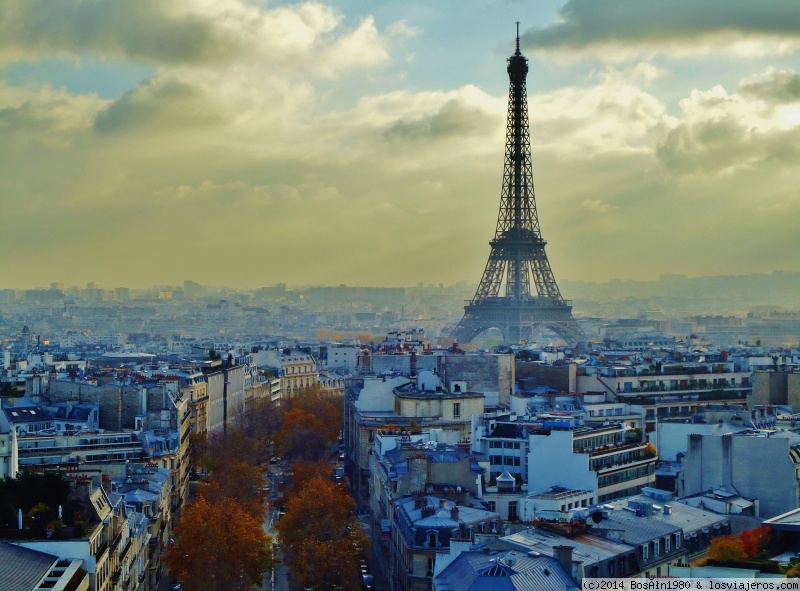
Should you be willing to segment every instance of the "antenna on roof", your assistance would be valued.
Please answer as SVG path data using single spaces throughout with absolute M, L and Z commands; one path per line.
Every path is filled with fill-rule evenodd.
M 516 24 L 516 55 L 520 55 L 520 47 L 519 26 L 519 21 L 517 21 Z

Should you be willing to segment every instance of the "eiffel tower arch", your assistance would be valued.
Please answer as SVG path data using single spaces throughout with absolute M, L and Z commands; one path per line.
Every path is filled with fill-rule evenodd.
M 545 251 L 546 241 L 541 237 L 533 183 L 526 89 L 528 62 L 519 47 L 519 31 L 517 27 L 516 51 L 508 60 L 507 69 L 510 81 L 503 180 L 497 226 L 494 238 L 490 242 L 491 252 L 477 291 L 473 299 L 466 302 L 464 315 L 451 335 L 459 342 L 468 342 L 487 329 L 495 328 L 500 330 L 506 342 L 517 342 L 521 339 L 529 340 L 547 328 L 573 346 L 578 346 L 586 342 L 586 336 L 573 317 L 571 302 L 562 298 Z

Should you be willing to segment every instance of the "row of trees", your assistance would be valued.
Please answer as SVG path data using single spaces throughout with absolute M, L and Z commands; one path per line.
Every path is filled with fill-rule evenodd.
M 286 495 L 285 514 L 276 526 L 284 551 L 284 556 L 292 579 L 299 588 L 358 590 L 360 582 L 358 564 L 358 557 L 367 546 L 367 541 L 354 515 L 356 505 L 345 485 L 332 482 L 330 465 L 326 461 L 312 462 L 300 460 L 293 464 L 293 483 Z
M 167 555 L 167 563 L 173 579 L 183 580 L 186 591 L 246 591 L 261 583 L 266 572 L 274 567 L 272 538 L 266 534 L 262 526 L 264 511 L 260 498 L 263 481 L 261 470 L 247 459 L 247 453 L 236 455 L 243 450 L 253 450 L 243 431 L 236 430 L 228 438 L 210 443 L 201 441 L 204 447 L 203 454 L 210 476 L 206 481 L 198 483 L 195 499 L 184 508 L 175 528 L 176 540 Z
M 367 541 L 355 517 L 355 502 L 349 493 L 346 483 L 333 483 L 330 458 L 337 453 L 335 444 L 343 426 L 343 401 L 341 397 L 328 394 L 317 387 L 312 387 L 283 402 L 280 422 L 274 432 L 275 451 L 290 462 L 291 482 L 283 492 L 282 502 L 285 508 L 285 514 L 276 526 L 291 579 L 298 588 L 356 590 L 360 588 L 359 556 L 367 546 Z
M 280 527 L 280 536 L 290 560 L 290 573 L 298 581 L 320 580 L 318 573 L 324 573 L 328 565 L 338 570 L 350 554 L 329 547 L 334 535 L 313 533 L 323 531 L 341 532 L 350 526 L 346 516 L 352 517 L 354 505 L 347 491 L 331 482 L 330 469 L 325 462 L 340 432 L 343 421 L 342 398 L 325 392 L 315 385 L 276 406 L 269 398 L 255 400 L 222 435 L 192 434 L 192 466 L 208 475 L 197 487 L 195 498 L 184 510 L 176 526 L 176 541 L 166 558 L 172 578 L 183 580 L 186 591 L 245 591 L 262 582 L 264 574 L 275 565 L 272 540 L 263 530 L 265 507 L 262 503 L 263 469 L 273 452 L 292 462 L 293 481 L 278 501 L 286 506 L 286 515 L 282 523 L 294 523 L 294 528 Z M 317 521 L 304 520 L 301 516 L 315 500 L 323 509 L 310 512 Z

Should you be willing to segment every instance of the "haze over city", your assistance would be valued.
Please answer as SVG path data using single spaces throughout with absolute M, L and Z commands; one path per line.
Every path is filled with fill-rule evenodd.
M 0 196 L 5 223 L 0 257 L 0 283 L 11 288 L 46 286 L 53 282 L 141 286 L 192 279 L 214 285 L 320 284 L 401 285 L 479 280 L 497 216 L 508 83 L 504 65 L 513 45 L 514 21 L 521 21 L 521 46 L 530 61 L 528 92 L 534 172 L 542 230 L 556 277 L 564 280 L 653 279 L 667 273 L 714 275 L 797 270 L 800 169 L 796 165 L 800 117 L 800 77 L 795 66 L 800 45 L 800 13 L 787 2 L 526 2 L 245 2 L 240 0 L 137 3 L 9 0 L 0 9 Z

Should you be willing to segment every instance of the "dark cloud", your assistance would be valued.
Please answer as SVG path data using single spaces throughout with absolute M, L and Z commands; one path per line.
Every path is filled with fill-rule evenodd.
M 4 0 L 0 5 L 0 55 L 17 59 L 30 59 L 54 53 L 80 54 L 88 51 L 107 56 L 121 56 L 135 61 L 165 63 L 221 62 L 241 53 L 246 49 L 244 38 L 235 36 L 232 31 L 216 25 L 211 17 L 177 12 L 169 9 L 172 3 L 156 0 L 115 1 L 97 0 Z
M 522 44 L 528 48 L 569 48 L 578 49 L 597 44 L 638 45 L 644 43 L 677 41 L 689 42 L 724 32 L 739 32 L 743 34 L 765 34 L 800 40 L 800 12 L 796 3 L 779 0 L 763 0 L 756 2 L 749 0 L 640 0 L 569 0 L 560 13 L 563 20 L 542 29 L 531 29 L 523 35 Z
M 426 117 L 400 120 L 392 124 L 384 132 L 384 137 L 391 141 L 409 141 L 423 139 L 428 140 L 494 132 L 498 123 L 497 118 L 477 107 L 463 104 L 457 100 L 449 100 L 437 112 Z
M 745 96 L 761 99 L 774 104 L 782 104 L 800 102 L 800 74 L 792 71 L 773 70 L 764 76 L 743 82 L 739 88 L 739 92 Z
M 156 132 L 171 131 L 224 123 L 225 118 L 214 109 L 202 89 L 182 81 L 155 79 L 125 94 L 97 116 L 94 128 L 101 133 L 151 130 Z

